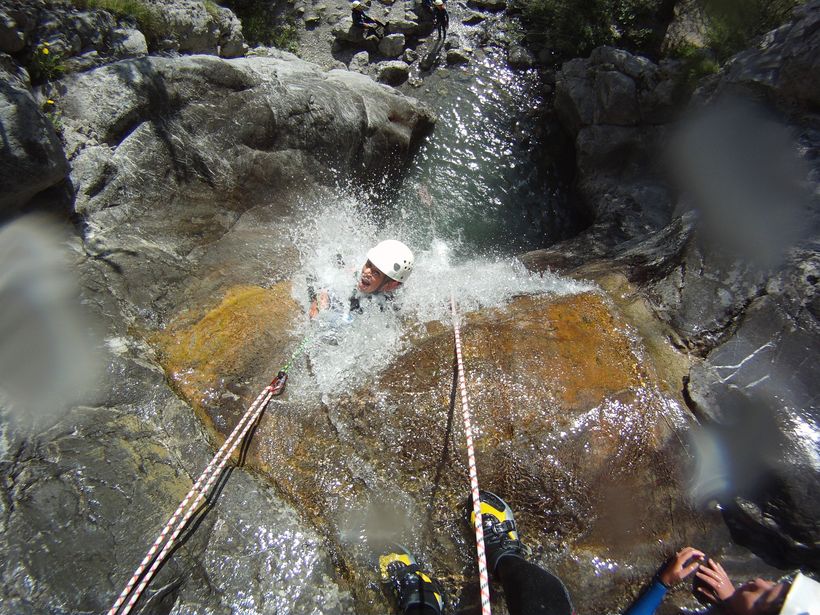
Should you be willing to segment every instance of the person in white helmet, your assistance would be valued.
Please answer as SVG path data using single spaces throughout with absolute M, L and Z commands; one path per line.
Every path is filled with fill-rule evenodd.
M 437 29 L 437 34 L 439 39 L 446 38 L 447 31 L 449 27 L 449 15 L 447 11 L 443 0 L 434 0 L 433 5 L 433 17 L 434 23 Z
M 356 288 L 350 299 L 349 312 L 361 311 L 361 299 L 378 295 L 389 296 L 401 286 L 411 274 L 414 264 L 414 257 L 412 251 L 402 242 L 395 240 L 384 240 L 368 251 L 366 261 L 359 274 Z M 335 302 L 328 292 L 324 290 L 311 297 L 310 317 L 315 318 L 319 312 L 333 306 Z
M 370 38 L 381 39 L 380 27 L 384 25 L 371 17 L 365 12 L 365 4 L 359 0 L 354 0 L 351 5 L 351 17 L 354 25 L 362 30 L 362 35 L 366 40 Z

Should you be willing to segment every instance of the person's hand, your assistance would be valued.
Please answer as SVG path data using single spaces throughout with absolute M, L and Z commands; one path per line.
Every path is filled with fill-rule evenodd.
M 658 577 L 662 583 L 668 587 L 672 587 L 687 577 L 701 565 L 701 562 L 705 556 L 702 552 L 691 547 L 685 547 L 666 563 L 660 571 Z
M 325 310 L 329 307 L 330 301 L 329 294 L 326 290 L 322 290 L 311 304 L 309 311 L 309 317 L 311 320 L 317 317 L 319 312 Z
M 711 604 L 716 604 L 723 601 L 732 596 L 735 590 L 733 584 L 725 571 L 719 563 L 709 558 L 708 562 L 702 565 L 695 576 L 703 582 L 697 587 L 697 591 Z

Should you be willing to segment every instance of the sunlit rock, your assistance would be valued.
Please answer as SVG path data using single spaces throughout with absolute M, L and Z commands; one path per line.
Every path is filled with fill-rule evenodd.
M 399 85 L 407 80 L 409 73 L 409 66 L 406 62 L 399 60 L 380 62 L 377 66 L 377 78 L 380 82 L 395 86 Z
M 379 43 L 379 50 L 385 57 L 392 58 L 397 58 L 403 54 L 405 43 L 405 35 L 398 33 L 384 36 Z
M 291 333 L 292 324 L 299 313 L 298 305 L 292 300 L 290 284 L 280 283 L 269 289 L 254 287 L 236 287 L 228 290 L 218 305 L 204 314 L 181 314 L 160 334 L 155 337 L 163 365 L 174 387 L 196 408 L 203 411 L 219 407 L 231 387 L 241 386 L 247 375 L 258 372 L 274 374 L 279 366 L 275 363 L 295 341 Z M 225 422 L 217 425 L 224 429 Z
M 0 67 L 0 130 L 3 142 L 0 151 L 0 210 L 7 215 L 23 207 L 35 195 L 64 179 L 67 169 L 66 159 L 54 126 L 23 82 Z
M 535 61 L 534 57 L 525 47 L 518 45 L 512 45 L 508 51 L 508 61 L 509 65 L 515 68 L 529 68 Z
M 348 68 L 353 71 L 363 73 L 365 72 L 370 61 L 369 54 L 367 51 L 361 51 L 355 54 L 354 54 L 350 61 Z
M 466 51 L 462 49 L 449 49 L 446 53 L 446 58 L 447 64 L 453 65 L 457 65 L 466 64 L 470 62 L 470 58 Z
M 675 543 L 680 532 L 710 543 L 714 526 L 705 534 L 685 502 L 676 466 L 685 454 L 680 438 L 689 424 L 676 391 L 660 378 L 637 336 L 599 295 L 585 294 L 561 298 L 521 297 L 506 307 L 468 314 L 463 326 L 464 357 L 476 433 L 479 475 L 482 486 L 502 494 L 514 506 L 528 543 L 538 548 L 539 559 L 565 577 L 578 608 L 589 612 L 628 601 L 630 582 L 652 574 L 659 558 L 658 544 Z M 338 548 L 359 599 L 357 613 L 380 613 L 386 608 L 365 586 L 372 580 L 365 551 L 385 540 L 398 540 L 424 555 L 455 597 L 467 579 L 462 575 L 473 556 L 461 513 L 468 487 L 459 405 L 452 406 L 452 330 L 436 321 L 410 329 L 408 350 L 393 361 L 371 384 L 354 392 L 325 395 L 320 405 L 293 389 L 264 417 L 251 448 L 252 461 Z M 229 299 L 180 335 L 171 333 L 176 355 L 172 372 L 183 374 L 206 390 L 219 388 L 222 368 L 212 371 L 187 352 L 188 340 L 208 338 L 200 329 L 207 322 L 216 346 L 235 337 L 217 323 L 231 313 Z M 238 404 L 215 396 L 205 407 L 215 425 L 230 425 L 237 419 Z M 309 380 L 310 364 L 300 363 L 291 378 Z M 599 577 L 594 571 L 600 558 L 610 562 L 610 569 Z M 253 292 L 250 304 L 266 305 L 266 292 Z M 278 330 L 288 326 L 274 318 Z

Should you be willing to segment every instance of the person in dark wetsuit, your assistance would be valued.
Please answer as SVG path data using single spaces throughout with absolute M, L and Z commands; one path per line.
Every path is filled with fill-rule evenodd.
M 395 240 L 386 240 L 381 242 L 367 253 L 367 260 L 361 270 L 356 288 L 349 301 L 349 312 L 361 312 L 360 302 L 363 298 L 392 293 L 404 283 L 412 271 L 414 264 L 414 257 L 412 251 L 402 242 Z M 312 295 L 309 315 L 311 319 L 315 318 L 320 312 L 329 308 L 342 309 L 342 304 L 331 296 L 326 289 Z
M 443 0 L 435 0 L 434 2 L 433 17 L 434 23 L 437 29 L 437 35 L 439 39 L 446 38 L 447 30 L 449 27 L 449 15 L 445 7 Z
M 351 5 L 351 16 L 354 26 L 358 27 L 362 29 L 362 34 L 364 39 L 368 39 L 374 37 L 379 40 L 381 37 L 379 30 L 380 24 L 365 12 L 365 5 L 358 0 L 355 0 Z

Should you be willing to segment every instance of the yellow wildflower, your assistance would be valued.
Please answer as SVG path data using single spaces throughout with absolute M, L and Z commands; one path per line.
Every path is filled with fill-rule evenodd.
M 46 104 L 53 105 L 56 103 L 51 99 L 48 99 L 46 102 Z
M 42 44 L 47 47 L 51 45 L 50 44 L 49 42 L 43 42 Z
M 43 48 L 42 50 L 42 54 L 47 55 L 50 53 L 49 49 L 47 48 Z

